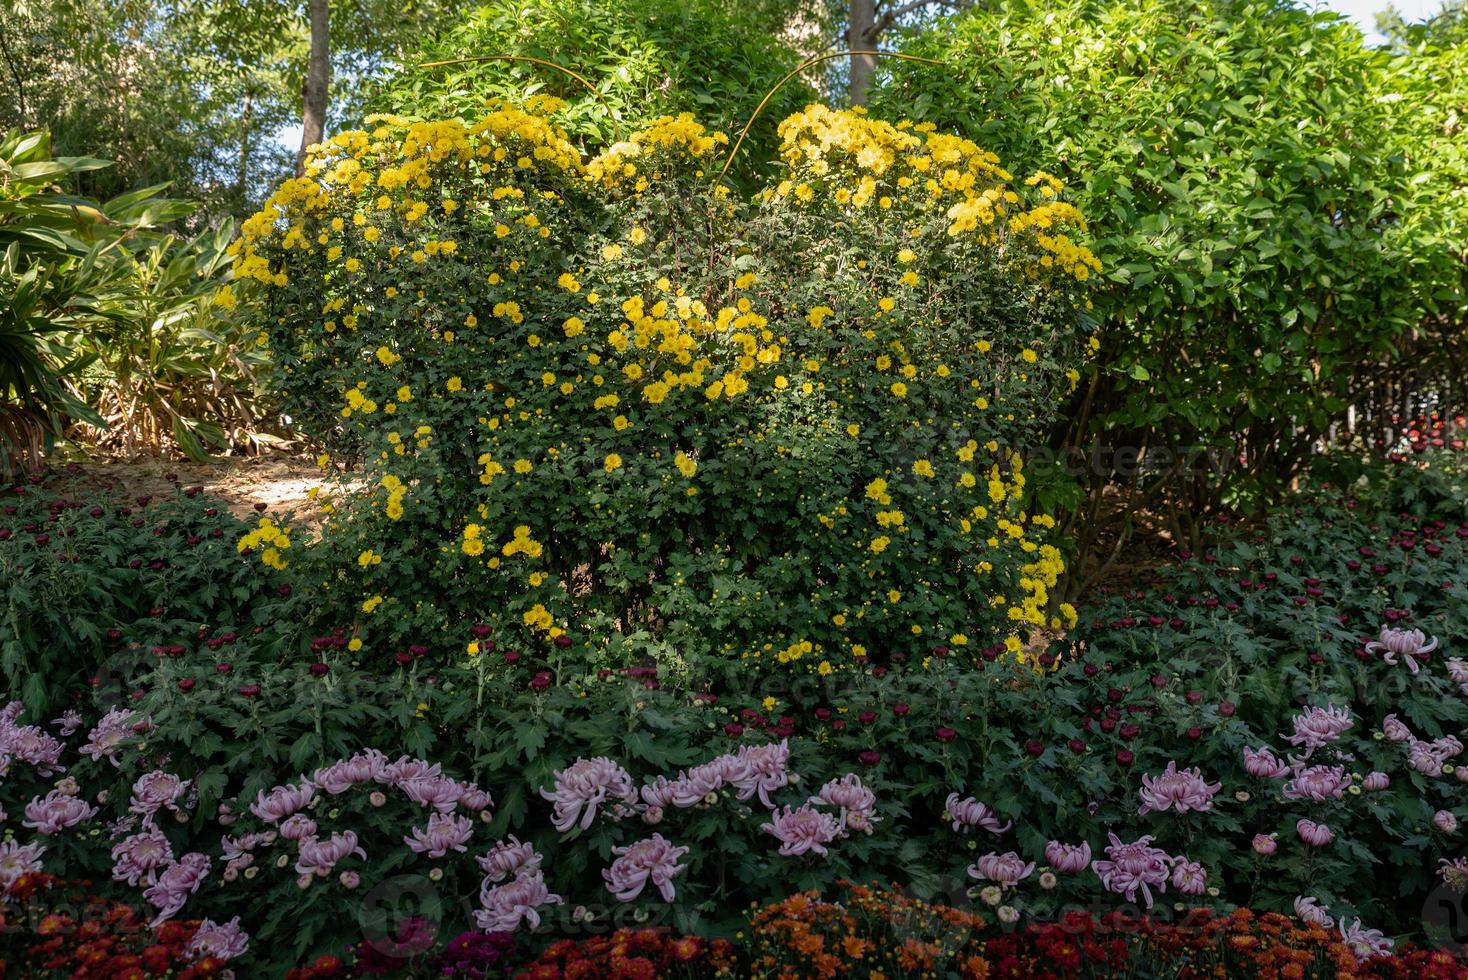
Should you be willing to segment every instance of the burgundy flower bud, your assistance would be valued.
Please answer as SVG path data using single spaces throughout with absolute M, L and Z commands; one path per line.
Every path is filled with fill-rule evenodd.
M 1203 732 L 1201 728 L 1196 726 L 1187 729 L 1186 734 L 1189 739 L 1196 741 L 1202 737 Z
M 1135 754 L 1129 750 L 1123 749 L 1115 752 L 1115 759 L 1120 765 L 1129 766 L 1135 761 Z
M 724 730 L 725 734 L 731 737 L 740 737 L 744 731 L 744 726 L 738 723 L 731 722 L 724 725 Z
M 570 635 L 562 634 L 555 637 L 554 642 L 556 647 L 564 649 L 569 647 L 573 644 Z
M 550 671 L 539 671 L 534 676 L 530 682 L 530 687 L 535 690 L 543 690 L 549 687 L 552 682 L 552 675 Z
M 232 671 L 232 664 L 227 662 L 223 662 L 216 665 L 216 671 L 221 675 L 226 675 Z
M 1150 680 L 1151 685 L 1156 689 L 1161 689 L 1167 686 L 1168 680 L 1164 675 L 1158 674 L 1152 676 Z
M 314 677 L 324 677 L 329 671 L 329 666 L 323 662 L 314 662 L 308 666 L 309 673 Z
M 1081 753 L 1085 751 L 1087 747 L 1085 742 L 1077 738 L 1069 740 L 1068 745 L 1072 752 Z
M 183 678 L 178 681 L 177 686 L 179 690 L 186 693 L 194 689 L 196 683 L 194 679 L 190 678 Z
M 1188 704 L 1196 705 L 1202 702 L 1203 696 L 1202 692 L 1195 690 L 1191 690 L 1186 693 L 1185 698 Z
M 394 659 L 397 664 L 401 666 L 405 666 L 410 665 L 413 659 L 411 655 L 401 651 L 394 654 Z
M 944 743 L 949 743 L 955 740 L 958 734 L 955 729 L 948 727 L 938 727 L 935 733 L 937 740 Z
M 240 695 L 248 699 L 256 698 L 261 692 L 261 687 L 257 684 L 248 684 L 240 687 L 238 691 Z
M 1038 757 L 1042 755 L 1045 749 L 1044 743 L 1036 738 L 1031 738 L 1025 742 L 1025 749 L 1027 753 L 1033 757 Z
M 908 715 L 910 708 L 908 704 L 904 703 L 897 703 L 892 708 L 893 714 L 899 717 L 904 717 Z
M 875 750 L 865 750 L 858 754 L 858 761 L 867 766 L 875 766 L 880 762 L 882 757 L 880 753 Z
M 267 508 L 267 504 L 263 502 L 258 502 L 253 505 L 254 511 L 263 513 Z
M 1225 701 L 1218 704 L 1218 712 L 1221 717 L 1232 717 L 1235 715 L 1237 708 L 1233 702 Z
M 858 714 L 858 721 L 862 724 L 870 724 L 877 719 L 877 714 L 875 711 L 867 710 L 868 711 L 863 711 Z

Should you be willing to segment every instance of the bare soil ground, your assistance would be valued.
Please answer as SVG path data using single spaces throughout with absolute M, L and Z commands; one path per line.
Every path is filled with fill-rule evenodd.
M 201 464 L 187 460 L 150 457 L 125 458 L 99 458 L 57 466 L 65 492 L 75 493 L 110 488 L 126 496 L 167 493 L 170 488 L 169 474 L 176 475 L 181 486 L 201 485 L 209 495 L 219 498 L 238 516 L 252 514 L 257 503 L 264 503 L 268 514 L 313 526 L 317 523 L 317 509 L 307 492 L 321 483 L 324 475 L 312 457 L 278 451 L 255 456 L 219 456 Z

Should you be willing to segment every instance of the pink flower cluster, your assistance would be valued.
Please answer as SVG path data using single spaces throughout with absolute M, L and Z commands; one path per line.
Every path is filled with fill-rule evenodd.
M 1292 718 L 1294 733 L 1283 737 L 1297 748 L 1304 747 L 1306 759 L 1315 751 L 1336 740 L 1355 724 L 1348 711 L 1329 705 L 1323 707 L 1312 707 Z
M 996 835 L 1004 833 L 1012 827 L 1012 821 L 1000 824 L 996 813 L 985 804 L 971 797 L 961 799 L 956 792 L 949 795 L 945 804 L 945 818 L 951 821 L 953 830 L 957 832 L 966 829 L 984 829 Z
M 150 925 L 154 928 L 176 915 L 182 908 L 190 895 L 198 891 L 209 873 L 212 861 L 206 854 L 190 852 L 166 866 L 144 892 L 144 899 L 158 911 Z
M 658 833 L 649 838 L 624 847 L 615 847 L 611 850 L 615 858 L 609 869 L 602 871 L 608 889 L 619 902 L 631 902 L 640 895 L 649 882 L 656 887 L 665 902 L 671 902 L 676 898 L 672 880 L 686 870 L 686 865 L 677 863 L 678 859 L 689 852 L 689 848 L 674 846 Z
M 1213 796 L 1221 789 L 1221 783 L 1208 784 L 1202 776 L 1199 767 L 1179 771 L 1175 761 L 1170 761 L 1165 771 L 1158 776 L 1142 775 L 1143 786 L 1139 793 L 1142 803 L 1138 811 L 1139 815 L 1170 810 L 1180 813 L 1209 811 L 1212 807 Z
M 1402 657 L 1413 676 L 1419 672 L 1418 658 L 1430 653 L 1437 648 L 1438 642 L 1435 637 L 1429 642 L 1424 632 L 1418 629 L 1399 629 L 1383 625 L 1380 629 L 1378 639 L 1364 645 L 1367 652 L 1380 652 L 1385 663 L 1396 667 L 1398 657 Z
M 481 884 L 480 897 L 481 908 L 474 913 L 475 925 L 487 932 L 513 932 L 524 922 L 533 929 L 540 925 L 540 909 L 547 905 L 563 903 L 562 897 L 549 893 L 541 870 L 542 858 L 531 846 L 512 836 L 495 844 L 490 851 L 475 859 L 485 874 Z
M 579 759 L 570 766 L 554 773 L 554 790 L 541 789 L 541 795 L 554 804 L 553 825 L 558 832 L 565 833 L 578 824 L 583 831 L 589 828 L 595 819 L 600 806 L 608 800 L 619 801 L 630 809 L 636 805 L 638 797 L 632 778 L 626 770 L 605 756 L 588 759 Z
M 1160 849 L 1151 846 L 1153 837 L 1146 835 L 1126 845 L 1113 833 L 1108 833 L 1110 844 L 1105 848 L 1107 859 L 1093 861 L 1092 867 L 1106 889 L 1124 895 L 1129 902 L 1136 902 L 1139 889 L 1148 909 L 1154 905 L 1151 887 L 1165 893 L 1169 883 L 1183 895 L 1201 895 L 1206 889 L 1207 874 L 1201 865 L 1181 856 L 1171 857 Z
M 86 743 L 78 751 L 96 761 L 106 758 L 114 767 L 121 767 L 120 755 L 125 743 L 132 738 L 151 729 L 151 722 L 130 709 L 119 707 L 109 711 L 89 733 Z
M 1035 866 L 1033 862 L 1025 862 L 1015 851 L 1002 854 L 991 852 L 982 856 L 966 870 L 969 876 L 976 879 L 985 879 L 1006 888 L 1014 886 L 1033 873 Z
M 1343 943 L 1350 948 L 1359 963 L 1375 957 L 1389 955 L 1394 942 L 1379 930 L 1363 928 L 1359 916 L 1348 926 L 1343 915 L 1339 924 L 1339 930 Z M 1336 924 L 1327 907 L 1320 905 L 1317 899 L 1312 896 L 1297 896 L 1293 903 L 1296 916 L 1305 922 L 1329 929 Z
M 744 801 L 758 795 L 763 806 L 774 808 L 771 793 L 790 784 L 788 740 L 775 743 L 742 746 L 737 753 L 722 755 L 708 762 L 681 772 L 672 781 L 661 776 L 641 789 L 641 798 L 647 809 L 646 815 L 651 823 L 660 818 L 662 810 L 671 807 L 685 808 L 717 802 L 717 793 L 726 788 L 732 788 L 737 799 Z
M 195 960 L 211 957 L 225 961 L 239 957 L 248 951 L 250 937 L 241 926 L 239 916 L 221 924 L 207 918 L 202 921 L 191 940 L 187 951 L 190 957 Z
M 98 809 L 75 796 L 57 788 L 47 793 L 45 797 L 35 797 L 26 805 L 23 826 L 35 829 L 38 834 L 45 836 L 53 835 L 90 819 L 97 814 Z
M 0 776 L 4 775 L 15 760 L 32 767 L 40 777 L 48 777 L 66 771 L 59 761 L 63 748 L 63 744 L 38 726 L 17 724 L 25 709 L 21 701 L 12 701 L 0 710 Z
M 788 806 L 772 811 L 770 823 L 761 824 L 761 830 L 774 836 L 781 842 L 778 853 L 784 856 L 797 856 L 812 852 L 821 856 L 829 854 L 826 846 L 841 836 L 842 828 L 837 818 L 827 813 L 815 809 L 808 803 L 796 808 Z
M 41 859 L 45 851 L 44 845 L 35 842 L 23 845 L 14 840 L 0 842 L 0 894 L 8 894 L 18 879 L 27 874 L 35 873 L 42 870 Z

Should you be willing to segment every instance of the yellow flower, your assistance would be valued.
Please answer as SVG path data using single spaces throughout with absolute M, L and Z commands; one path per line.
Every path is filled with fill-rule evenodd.
M 899 398 L 904 398 L 907 394 L 908 390 L 906 384 L 898 380 L 892 384 L 890 389 L 893 395 Z
M 698 464 L 694 459 L 686 453 L 681 451 L 676 454 L 674 459 L 675 465 L 684 478 L 692 479 L 697 472 Z
M 553 623 L 552 617 L 543 604 L 537 603 L 523 615 L 524 624 L 536 630 L 545 631 L 550 629 Z
M 449 378 L 446 384 L 447 390 L 450 392 L 457 392 L 461 391 L 463 386 L 461 380 L 457 375 Z
M 605 457 L 603 465 L 605 472 L 610 473 L 620 468 L 623 464 L 622 458 L 616 453 L 610 453 Z

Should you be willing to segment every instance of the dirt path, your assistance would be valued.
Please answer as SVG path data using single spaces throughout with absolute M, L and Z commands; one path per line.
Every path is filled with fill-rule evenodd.
M 176 475 L 181 486 L 201 485 L 209 495 L 219 498 L 238 516 L 253 515 L 255 504 L 264 503 L 268 514 L 315 526 L 318 510 L 307 494 L 310 489 L 321 484 L 323 475 L 313 458 L 280 452 L 251 457 L 217 457 L 203 463 L 143 457 L 133 459 L 103 458 L 57 467 L 72 494 L 109 487 L 127 496 L 167 493 L 170 485 L 168 474 Z

